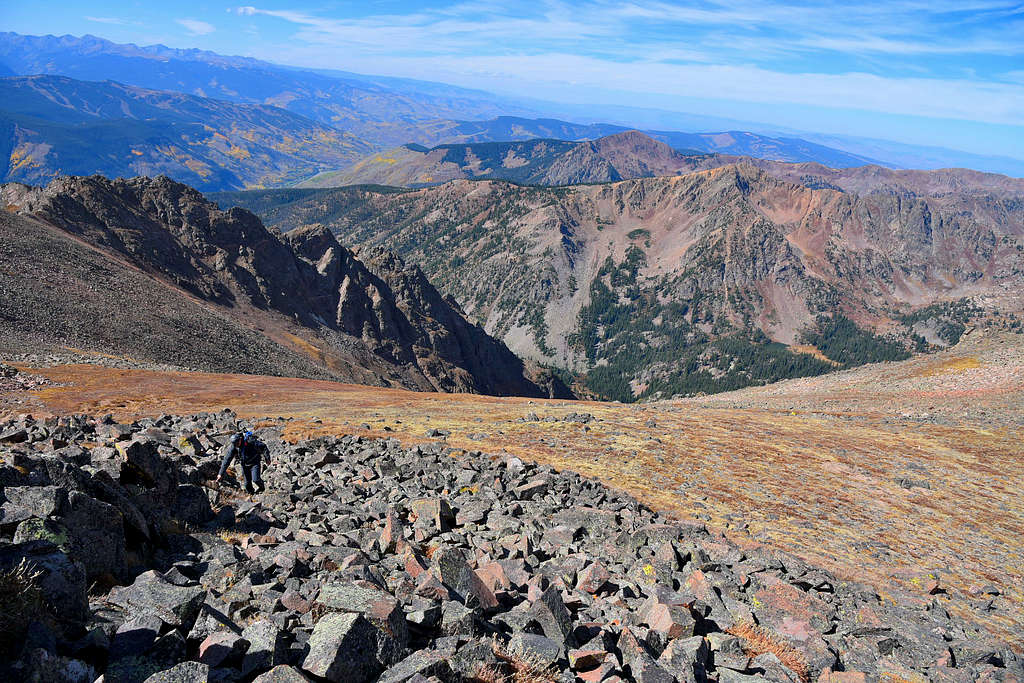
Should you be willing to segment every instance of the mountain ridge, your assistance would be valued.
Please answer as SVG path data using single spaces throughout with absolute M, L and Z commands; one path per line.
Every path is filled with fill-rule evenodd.
M 522 362 L 448 304 L 418 269 L 381 250 L 365 249 L 360 260 L 325 231 L 308 228 L 283 239 L 265 228 L 256 216 L 240 208 L 222 212 L 195 190 L 167 178 L 118 180 L 96 177 L 61 177 L 43 188 L 4 184 L 2 192 L 8 211 L 18 211 L 13 220 L 29 216 L 94 249 L 103 257 L 96 267 L 116 271 L 108 257 L 127 263 L 238 326 L 248 328 L 246 335 L 289 350 L 290 356 L 306 358 L 303 376 L 317 375 L 428 390 L 548 395 L 525 376 Z M 37 318 L 20 311 L 4 317 L 21 337 L 38 333 L 47 343 L 59 342 Z M 102 285 L 70 290 L 70 297 L 85 297 L 100 307 L 114 307 Z M 99 343 L 73 309 L 61 303 L 60 319 L 78 324 L 82 343 Z M 187 350 L 191 340 L 180 330 L 171 337 Z M 30 293 L 40 280 L 29 277 L 18 286 Z M 222 356 L 213 367 L 222 371 L 235 369 Z M 291 360 L 272 374 L 287 374 L 295 369 Z M 134 349 L 151 358 L 154 352 L 139 342 Z M 146 317 L 146 311 L 128 310 L 128 318 Z M 60 267 L 37 253 L 48 269 Z M 133 341 L 121 339 L 119 345 L 132 347 Z
M 520 355 L 579 370 L 617 384 L 616 396 L 650 396 L 704 377 L 702 388 L 763 382 L 752 375 L 729 376 L 744 363 L 765 369 L 764 381 L 786 372 L 822 372 L 828 370 L 771 343 L 799 344 L 804 332 L 822 324 L 824 315 L 858 323 L 848 331 L 863 344 L 887 355 L 895 348 L 856 329 L 883 335 L 897 332 L 905 344 L 946 344 L 929 329 L 959 325 L 969 307 L 955 302 L 984 299 L 990 308 L 1016 312 L 1024 274 L 1024 208 L 1015 197 L 977 192 L 931 196 L 885 190 L 861 195 L 827 187 L 813 188 L 776 177 L 748 162 L 678 175 L 559 187 L 520 186 L 497 180 L 464 180 L 396 193 L 362 187 L 312 191 L 264 203 L 259 210 L 269 223 L 283 229 L 320 222 L 353 244 L 384 244 L 418 264 L 447 292 L 456 296 L 469 315 Z M 937 305 L 924 321 L 904 322 L 914 311 Z M 253 193 L 225 195 L 227 203 L 270 196 Z
M 371 184 L 405 187 L 418 187 L 460 179 L 490 179 L 549 186 L 613 181 L 662 175 L 675 175 L 739 163 L 751 164 L 780 179 L 814 188 L 830 188 L 854 193 L 891 192 L 927 195 L 980 191 L 1008 197 L 1024 195 L 1024 180 L 970 169 L 940 169 L 928 170 L 894 169 L 874 164 L 836 169 L 817 162 L 785 162 L 742 155 L 681 151 L 641 131 L 627 130 L 592 140 L 574 141 L 539 138 L 515 142 L 448 143 L 429 148 L 412 144 L 367 156 L 344 171 L 321 173 L 294 186 L 298 188 L 319 188 Z

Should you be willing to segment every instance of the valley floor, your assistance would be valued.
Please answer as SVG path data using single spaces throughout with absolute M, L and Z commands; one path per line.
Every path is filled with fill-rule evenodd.
M 55 383 L 47 386 L 0 385 L 0 413 L 111 413 L 121 421 L 144 415 L 235 409 L 242 417 L 288 417 L 286 439 L 345 433 L 395 437 L 408 444 L 442 440 L 454 448 L 513 454 L 598 478 L 663 511 L 707 521 L 741 543 L 768 543 L 835 571 L 839 576 L 869 581 L 883 594 L 911 594 L 929 602 L 937 578 L 940 599 L 951 612 L 979 622 L 1011 643 L 1024 631 L 1024 393 L 1024 336 L 976 332 L 956 347 L 935 355 L 708 397 L 642 405 L 552 401 L 420 393 L 300 379 L 67 365 L 29 370 Z

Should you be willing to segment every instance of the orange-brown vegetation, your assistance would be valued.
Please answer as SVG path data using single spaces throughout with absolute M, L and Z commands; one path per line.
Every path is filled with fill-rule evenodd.
M 777 634 L 763 627 L 748 621 L 741 621 L 728 628 L 726 632 L 736 636 L 743 640 L 744 651 L 748 656 L 753 657 L 767 653 L 774 654 L 784 666 L 797 675 L 802 682 L 807 683 L 810 679 L 809 667 L 805 658 L 799 651 Z
M 704 520 L 742 543 L 768 543 L 847 578 L 871 582 L 883 596 L 899 592 L 930 600 L 930 573 L 949 594 L 967 595 L 990 583 L 1003 592 L 996 611 L 963 613 L 1012 642 L 1024 629 L 1024 588 L 1019 575 L 1024 563 L 1024 409 L 1024 339 L 1016 335 L 979 336 L 976 332 L 954 349 L 935 355 L 708 397 L 640 405 L 499 398 L 474 395 L 422 393 L 290 378 L 123 370 L 92 366 L 65 366 L 33 371 L 60 384 L 22 395 L 18 412 L 114 414 L 116 418 L 233 409 L 245 418 L 287 417 L 283 433 L 288 440 L 343 433 L 396 438 L 409 445 L 427 442 L 430 428 L 451 432 L 445 440 L 452 448 L 512 454 L 598 478 L 663 511 Z M 542 419 L 589 412 L 596 418 L 588 424 Z M 948 603 L 953 612 L 965 607 L 963 600 Z M 532 412 L 542 421 L 523 421 Z

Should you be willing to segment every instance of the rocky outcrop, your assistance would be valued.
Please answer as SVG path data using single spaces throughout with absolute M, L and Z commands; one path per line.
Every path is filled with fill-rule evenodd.
M 279 440 L 281 424 L 259 430 L 273 453 L 266 492 L 257 502 L 205 488 L 217 469 L 219 445 L 236 422 L 233 413 L 119 423 L 80 416 L 37 422 L 29 418 L 0 425 L 0 432 L 24 432 L 25 440 L 4 448 L 0 477 L 0 587 L 7 592 L 0 674 L 10 679 L 91 681 L 101 672 L 107 681 L 249 680 L 405 681 L 432 677 L 444 681 L 514 680 L 803 681 L 900 679 L 1009 680 L 1024 674 L 1020 655 L 949 614 L 944 605 L 951 599 L 935 581 L 923 582 L 918 595 L 887 589 L 884 601 L 872 587 L 847 581 L 766 548 L 742 549 L 698 523 L 666 519 L 627 496 L 574 474 L 503 457 L 342 436 L 291 444 Z M 116 577 L 94 562 L 91 527 L 73 514 L 77 504 L 113 510 L 107 543 L 125 550 Z
M 255 215 L 238 207 L 223 212 L 193 189 L 163 177 L 117 180 L 95 177 L 61 177 L 43 189 L 14 185 L 3 186 L 6 203 L 59 229 L 130 268 L 141 271 L 161 283 L 210 305 L 237 324 L 250 328 L 243 336 L 282 341 L 298 338 L 297 351 L 311 355 L 307 365 L 318 366 L 319 375 L 380 384 L 396 382 L 411 388 L 509 395 L 546 396 L 549 392 L 528 378 L 522 362 L 500 342 L 466 320 L 462 313 L 443 298 L 418 269 L 409 268 L 393 255 L 374 253 L 365 265 L 326 231 L 306 230 L 285 238 L 265 228 Z M 185 348 L 204 345 L 202 338 L 194 341 L 182 329 L 173 342 Z M 250 371 L 253 364 L 224 364 L 208 369 Z M 273 374 L 298 374 L 293 360 Z M 89 288 L 102 290 L 108 284 L 102 277 Z M 182 362 L 177 358 L 147 356 L 152 360 Z

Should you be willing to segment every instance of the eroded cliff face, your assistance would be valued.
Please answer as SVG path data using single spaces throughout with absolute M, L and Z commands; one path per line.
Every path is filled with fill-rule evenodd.
M 790 182 L 745 162 L 686 174 L 571 187 L 524 187 L 496 181 L 458 181 L 399 194 L 340 188 L 274 210 L 274 222 L 283 231 L 312 222 L 322 223 L 347 243 L 365 246 L 386 245 L 422 268 L 443 293 L 456 297 L 468 315 L 521 356 L 580 370 L 594 369 L 628 352 L 639 358 L 661 355 L 666 369 L 689 348 L 738 334 L 752 340 L 762 333 L 770 339 L 792 345 L 820 314 L 839 310 L 864 327 L 883 333 L 894 329 L 900 315 L 931 304 L 968 298 L 1012 307 L 1024 283 L 1024 205 L 990 178 L 974 178 L 961 193 L 917 194 L 935 183 L 913 174 L 887 176 L 877 190 L 861 195 L 843 190 L 838 183 L 866 184 L 863 173 L 832 174 L 832 187 Z M 651 368 L 634 364 L 630 381 L 643 386 Z
M 325 229 L 312 227 L 284 237 L 264 226 L 256 216 L 240 207 L 222 211 L 193 189 L 163 177 L 117 180 L 95 177 L 62 177 L 43 189 L 12 185 L 4 187 L 5 204 L 58 228 L 105 257 L 121 261 L 125 267 L 140 270 L 170 288 L 186 293 L 272 338 L 289 340 L 321 365 L 324 370 L 342 379 L 366 381 L 368 375 L 381 383 L 397 383 L 411 388 L 540 396 L 549 393 L 526 377 L 523 363 L 503 345 L 472 324 L 435 289 L 419 269 L 408 267 L 395 255 L 371 249 L 365 264 Z M 189 345 L 189 337 L 183 333 L 177 343 Z

